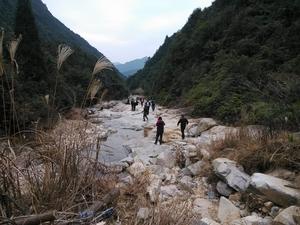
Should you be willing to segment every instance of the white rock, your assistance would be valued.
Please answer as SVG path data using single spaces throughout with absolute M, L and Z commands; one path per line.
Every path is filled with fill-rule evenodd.
M 248 216 L 241 219 L 235 220 L 230 223 L 230 225 L 272 225 L 272 219 L 267 217 L 268 218 L 262 218 L 256 215 L 250 215 L 252 216 Z
M 231 188 L 225 183 L 221 181 L 220 180 L 217 184 L 216 188 L 219 194 L 223 196 L 229 197 L 233 192 L 234 190 Z
M 200 221 L 199 225 L 220 225 L 220 224 L 213 220 L 208 218 L 202 218 Z
M 297 189 L 291 188 L 288 186 L 292 186 L 292 183 L 288 181 L 271 176 L 259 173 L 256 173 L 252 175 L 251 180 L 251 187 L 253 188 L 257 191 L 262 194 L 269 200 L 277 204 L 277 205 L 284 206 L 299 205 L 300 203 L 300 191 Z
M 150 213 L 150 212 L 149 208 L 140 208 L 137 214 L 137 218 L 140 220 L 145 220 L 149 217 Z
M 159 154 L 158 158 L 157 156 L 157 160 L 156 164 L 159 165 L 170 168 L 172 168 L 176 166 L 176 153 L 174 151 L 170 150 L 167 150 Z
M 201 175 L 200 174 L 205 164 L 205 162 L 201 161 L 199 161 L 195 163 L 190 165 L 190 166 L 187 167 L 191 172 L 193 176 Z
M 218 217 L 221 222 L 221 224 L 224 224 L 229 223 L 235 220 L 240 219 L 240 210 L 230 201 L 224 197 L 221 197 L 220 200 L 218 212 Z
M 248 187 L 250 183 L 250 176 L 240 170 L 237 166 L 236 162 L 233 161 L 225 158 L 218 158 L 214 160 L 213 160 L 212 164 L 213 164 L 214 171 L 216 174 L 218 176 L 228 184 L 229 186 L 237 191 L 244 192 Z
M 300 223 L 300 207 L 294 206 L 290 206 L 279 213 L 279 215 L 275 217 L 274 221 L 274 225 L 299 225 Z
M 194 212 L 199 215 L 201 215 L 202 218 L 211 218 L 209 211 L 209 210 L 213 208 L 213 206 L 212 202 L 206 199 L 200 198 L 198 198 L 194 200 L 193 205 L 193 212 Z
M 156 202 L 158 199 L 158 197 L 160 193 L 161 184 L 161 180 L 159 176 L 155 175 L 151 175 L 150 178 L 150 184 L 147 188 L 147 192 L 150 198 L 151 203 L 152 202 Z
M 132 176 L 137 177 L 141 176 L 146 170 L 146 169 L 145 165 L 141 162 L 134 162 L 131 166 L 127 168 L 128 174 L 129 172 Z

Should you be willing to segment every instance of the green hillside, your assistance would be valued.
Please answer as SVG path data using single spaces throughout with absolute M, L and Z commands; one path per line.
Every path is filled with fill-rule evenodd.
M 58 78 L 58 82 L 55 107 L 55 112 L 61 112 L 73 106 L 80 106 L 87 90 L 93 68 L 98 58 L 104 56 L 86 41 L 78 35 L 73 32 L 51 15 L 46 6 L 39 0 L 0 0 L 0 25 L 5 31 L 4 46 L 14 37 L 14 33 L 18 34 L 22 33 L 23 38 L 16 53 L 16 59 L 19 64 L 20 73 L 15 78 L 16 86 L 15 90 L 16 106 L 20 112 L 19 118 L 22 122 L 24 129 L 34 121 L 45 118 L 48 113 L 49 108 L 43 99 L 46 94 L 52 95 L 54 91 L 56 73 L 57 48 L 59 44 L 67 44 L 75 51 L 64 63 Z M 103 81 L 104 87 L 109 91 L 105 98 L 115 99 L 119 99 L 126 96 L 127 92 L 124 81 L 117 70 L 112 71 L 107 70 L 97 75 Z M 7 93 L 10 88 L 3 77 L 4 82 L 1 89 L 6 91 L 0 108 L 1 112 L 1 125 L 0 130 L 10 114 L 9 107 L 10 101 Z M 6 47 L 4 47 L 4 55 L 7 77 L 11 74 L 11 69 L 9 65 L 9 55 Z M 30 10 L 25 7 L 29 2 Z M 7 106 L 3 105 L 3 100 Z M 7 115 L 6 117 L 4 111 L 6 111 Z
M 180 103 L 187 106 L 194 106 L 193 114 L 200 116 L 211 116 L 226 122 L 232 123 L 237 122 L 263 124 L 279 128 L 299 128 L 300 120 L 300 8 L 300 0 L 216 0 L 210 7 L 203 10 L 197 9 L 193 12 L 185 26 L 178 32 L 170 37 L 166 37 L 165 41 L 155 54 L 145 65 L 144 69 L 128 80 L 131 90 L 140 87 L 144 88 L 147 94 L 153 96 L 161 103 L 171 105 Z

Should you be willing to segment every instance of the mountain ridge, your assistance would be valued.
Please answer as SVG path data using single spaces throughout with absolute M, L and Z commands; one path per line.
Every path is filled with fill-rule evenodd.
M 194 106 L 193 115 L 214 117 L 226 123 L 261 124 L 279 128 L 288 127 L 295 129 L 299 128 L 300 94 L 299 90 L 300 76 L 300 46 L 299 42 L 300 38 L 300 2 L 296 0 L 286 2 L 265 0 L 261 1 L 239 0 L 216 0 L 211 6 L 203 10 L 196 9 L 182 29 L 166 39 L 156 53 L 146 64 L 143 70 L 128 79 L 129 89 L 143 88 L 147 94 L 157 99 L 161 104 L 168 105 L 180 104 L 184 106 Z
M 121 63 L 117 62 L 113 63 L 118 70 L 125 76 L 128 77 L 132 75 L 138 71 L 138 70 L 142 69 L 147 61 L 148 61 L 149 57 L 145 57 L 136 59 L 123 63 Z

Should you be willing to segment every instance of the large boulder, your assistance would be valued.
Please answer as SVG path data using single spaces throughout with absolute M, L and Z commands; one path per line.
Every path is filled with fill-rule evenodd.
M 201 118 L 198 123 L 191 124 L 188 128 L 188 132 L 189 136 L 195 137 L 200 136 L 202 132 L 206 131 L 217 125 L 217 122 L 211 118 Z
M 232 188 L 237 191 L 244 192 L 248 187 L 250 183 L 250 176 L 248 175 L 239 168 L 237 166 L 236 162 L 233 161 L 225 158 L 218 158 L 214 160 L 213 160 L 212 164 L 213 164 L 214 171 L 218 177 L 219 177 L 224 181 Z
M 218 213 L 218 217 L 221 222 L 221 224 L 227 224 L 235 220 L 240 219 L 240 210 L 229 200 L 224 197 L 221 197 L 220 199 Z
M 258 173 L 256 173 L 252 175 L 251 180 L 251 188 L 258 192 L 258 193 L 262 194 L 269 200 L 281 206 L 285 206 L 285 207 L 293 205 L 300 205 L 300 193 L 299 189 L 296 189 L 292 188 L 293 184 L 291 182 L 278 178 L 269 175 Z
M 281 212 L 280 212 L 278 216 L 275 217 L 273 225 L 299 225 L 300 223 L 300 207 L 294 206 L 290 206 L 290 207 L 285 209 Z
M 157 158 L 156 164 L 159 165 L 166 167 L 171 169 L 172 168 L 176 166 L 176 152 L 171 150 L 167 150 L 159 154 L 159 156 Z

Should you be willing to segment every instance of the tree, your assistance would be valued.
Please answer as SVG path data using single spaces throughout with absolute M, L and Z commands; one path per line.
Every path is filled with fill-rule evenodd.
M 16 102 L 20 111 L 20 118 L 23 122 L 25 128 L 26 124 L 41 117 L 45 117 L 48 111 L 46 101 L 44 101 L 44 96 L 49 94 L 50 80 L 45 62 L 37 27 L 36 26 L 35 19 L 32 11 L 31 0 L 18 0 L 15 25 L 15 34 L 17 35 L 22 34 L 23 38 L 22 42 L 19 47 L 17 57 L 20 72 L 16 77 Z

